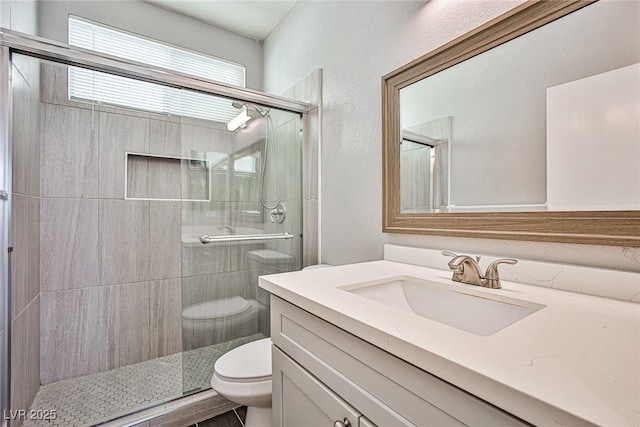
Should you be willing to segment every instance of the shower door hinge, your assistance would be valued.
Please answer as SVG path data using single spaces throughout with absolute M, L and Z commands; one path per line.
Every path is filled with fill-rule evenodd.
M 0 190 L 0 199 L 3 200 L 8 200 L 8 195 L 7 191 L 3 190 Z

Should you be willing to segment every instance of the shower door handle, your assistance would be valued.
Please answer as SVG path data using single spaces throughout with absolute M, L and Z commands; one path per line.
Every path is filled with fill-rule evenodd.
M 204 235 L 200 237 L 201 243 L 206 244 L 217 242 L 245 241 L 258 240 L 267 240 L 288 239 L 292 239 L 296 236 L 290 233 L 286 232 L 285 233 L 265 234 L 239 235 L 230 235 L 214 236 Z

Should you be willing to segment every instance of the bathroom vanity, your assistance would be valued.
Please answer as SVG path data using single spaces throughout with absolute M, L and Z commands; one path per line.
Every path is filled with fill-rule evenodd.
M 527 424 L 499 409 L 396 357 L 277 297 L 272 298 L 272 340 L 275 345 L 273 349 L 273 403 L 276 425 L 332 425 L 336 420 L 354 426 L 402 426 L 421 425 L 460 426 L 465 425 L 522 426 Z
M 362 426 L 447 425 L 636 425 L 640 423 L 640 305 L 633 303 L 503 280 L 503 289 L 489 289 L 451 282 L 449 271 L 385 260 L 260 277 L 260 286 L 271 293 L 271 332 L 273 344 L 273 407 L 275 426 L 309 425 Z M 493 326 L 487 330 L 473 325 L 490 310 L 501 312 L 501 305 L 523 307 L 523 312 L 505 314 L 506 320 L 487 319 Z M 438 299 L 440 303 L 420 311 L 420 298 Z M 430 289 L 426 294 L 411 293 L 411 286 Z M 416 310 L 412 312 L 399 302 L 403 297 Z M 638 275 L 622 277 L 633 287 Z M 485 308 L 474 301 L 486 299 L 490 305 Z M 461 306 L 456 297 L 469 306 Z

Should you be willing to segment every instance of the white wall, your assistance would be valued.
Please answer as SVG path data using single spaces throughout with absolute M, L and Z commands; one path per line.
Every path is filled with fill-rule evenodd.
M 280 93 L 314 69 L 323 68 L 323 97 L 321 209 L 321 228 L 322 262 L 341 264 L 382 258 L 383 244 L 388 243 L 451 250 L 470 253 L 482 253 L 567 263 L 636 270 L 640 271 L 640 250 L 627 248 L 436 237 L 382 233 L 381 77 L 402 65 L 434 49 L 518 5 L 523 1 L 489 0 L 466 1 L 454 0 L 432 0 L 428 2 L 385 1 L 373 2 L 298 2 L 264 42 L 264 87 L 267 92 Z
M 262 55 L 262 44 L 249 38 L 170 11 L 146 2 L 125 0 L 121 1 L 62 1 L 39 0 L 39 36 L 67 43 L 68 15 L 72 14 L 141 35 L 245 65 L 247 70 L 246 81 L 247 87 L 258 90 L 262 89 L 263 74 Z

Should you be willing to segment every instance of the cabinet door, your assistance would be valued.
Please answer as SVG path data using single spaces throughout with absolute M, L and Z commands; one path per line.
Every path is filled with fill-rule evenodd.
M 273 367 L 273 405 L 274 427 L 333 427 L 336 421 L 348 422 L 350 426 L 355 427 L 359 425 L 360 414 L 343 400 L 282 352 L 276 347 L 272 345 Z

